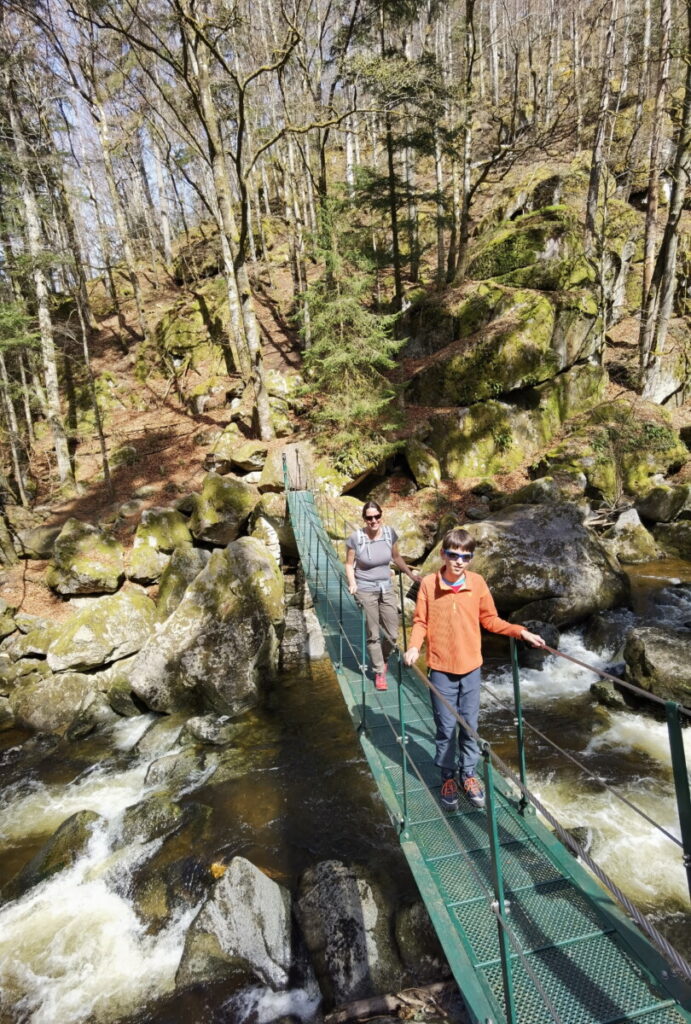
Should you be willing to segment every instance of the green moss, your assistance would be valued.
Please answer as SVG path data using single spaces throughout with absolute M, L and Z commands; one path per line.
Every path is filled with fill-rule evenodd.
M 541 256 L 561 256 L 559 243 L 574 225 L 574 213 L 564 206 L 552 206 L 518 217 L 509 223 L 502 224 L 481 247 L 479 252 L 471 259 L 468 268 L 468 276 L 475 279 L 499 278 L 516 270 L 535 264 Z

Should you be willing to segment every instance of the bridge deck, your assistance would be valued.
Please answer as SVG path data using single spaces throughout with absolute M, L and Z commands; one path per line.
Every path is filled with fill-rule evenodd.
M 416 673 L 405 668 L 389 673 L 389 691 L 377 692 L 368 678 L 362 730 L 362 615 L 346 587 L 341 566 L 308 491 L 290 491 L 289 506 L 303 568 L 344 698 L 375 780 L 400 837 L 402 847 L 473 1021 L 497 1023 L 507 1021 L 499 931 L 491 906 L 494 900 L 491 851 L 486 812 L 463 802 L 454 814 L 443 813 L 438 802 L 438 770 L 434 765 L 434 725 L 428 694 Z M 633 1020 L 646 1024 L 680 1024 L 691 1020 L 689 987 L 672 976 L 668 965 L 604 891 L 528 808 L 522 814 L 510 785 L 494 773 L 499 838 L 506 899 L 510 907 L 507 922 L 513 936 L 510 959 L 515 1020 L 520 1024 L 540 1024 L 554 1020 L 567 1024 L 601 1024 Z M 400 738 L 404 730 L 407 737 L 404 771 Z

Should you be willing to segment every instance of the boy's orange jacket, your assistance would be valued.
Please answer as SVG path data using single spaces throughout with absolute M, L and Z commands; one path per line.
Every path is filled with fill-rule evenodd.
M 507 622 L 499 616 L 485 579 L 477 573 L 466 571 L 465 584 L 456 592 L 442 581 L 441 572 L 425 576 L 421 584 L 415 610 L 409 646 L 420 649 L 427 640 L 427 666 L 451 674 L 466 674 L 482 665 L 480 625 L 490 632 L 518 638 L 525 627 Z

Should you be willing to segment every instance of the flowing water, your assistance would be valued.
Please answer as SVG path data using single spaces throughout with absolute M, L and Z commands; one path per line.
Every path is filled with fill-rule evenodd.
M 174 980 L 188 928 L 214 878 L 214 870 L 240 853 L 293 892 L 304 868 L 326 857 L 369 864 L 402 903 L 416 898 L 414 886 L 356 740 L 331 667 L 322 662 L 278 682 L 263 707 L 238 721 L 231 746 L 218 751 L 200 745 L 184 773 L 160 771 L 175 758 L 182 721 L 149 715 L 123 720 L 105 732 L 74 743 L 0 733 L 0 881 L 3 885 L 23 868 L 60 824 L 77 811 L 90 810 L 101 816 L 77 861 L 0 907 L 0 1024 L 69 1024 L 84 1021 L 138 1024 L 178 1020 L 264 1024 L 286 1015 L 308 1022 L 315 1016 L 314 997 L 303 991 L 274 994 L 258 987 L 233 996 L 220 985 L 173 996 Z M 527 750 L 529 786 L 566 827 L 588 829 L 593 857 L 687 957 L 691 956 L 691 912 L 679 848 L 614 796 L 621 793 L 674 835 L 679 836 L 665 725 L 639 713 L 601 709 L 589 694 L 594 675 L 569 662 L 549 658 L 541 671 L 522 670 L 525 715 L 529 723 L 607 782 L 613 793 L 591 780 L 541 737 L 530 734 Z M 691 601 L 666 590 L 661 603 L 653 596 L 673 578 L 691 580 L 690 564 L 666 562 L 643 569 L 633 579 L 637 611 L 651 610 L 665 620 L 691 621 Z M 497 704 L 512 705 L 512 684 L 506 666 L 489 659 L 481 728 L 499 754 L 511 762 L 515 749 L 512 714 Z M 165 791 L 184 807 L 182 827 L 168 837 L 123 842 L 123 818 L 128 808 Z M 560 649 L 601 668 L 618 655 L 614 650 L 596 654 L 586 649 L 579 631 L 562 634 Z M 687 761 L 691 764 L 691 732 L 686 732 Z

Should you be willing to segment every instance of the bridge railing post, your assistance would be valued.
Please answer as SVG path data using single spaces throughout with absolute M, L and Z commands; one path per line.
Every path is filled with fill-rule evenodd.
M 527 787 L 524 729 L 520 683 L 520 675 L 518 663 L 518 651 L 516 639 L 510 638 L 510 650 L 514 697 L 514 723 L 516 730 L 519 776 L 524 789 Z M 522 791 L 519 802 L 518 809 L 522 814 L 529 802 Z
M 343 576 L 339 574 L 339 610 L 338 614 L 339 618 L 339 653 L 338 668 L 343 667 L 343 639 L 344 635 L 343 616 Z
M 403 589 L 402 574 L 399 569 L 398 573 L 399 581 L 399 588 L 401 611 L 401 618 L 403 637 L 403 646 L 404 650 L 407 649 L 407 634 L 405 618 L 404 591 Z
M 482 749 L 484 768 L 487 809 L 486 816 L 490 850 L 495 902 L 494 907 L 497 917 L 498 938 L 503 980 L 505 1008 L 507 1024 L 516 1024 L 516 1011 L 514 998 L 512 968 L 510 956 L 510 943 L 504 923 L 507 917 L 507 907 L 504 892 L 504 885 L 497 819 L 497 807 L 489 742 L 483 742 Z
M 678 703 L 666 700 L 665 705 L 676 797 L 680 826 L 683 855 L 683 861 L 686 872 L 688 889 L 691 895 L 691 797 L 689 787 L 689 780 L 682 734 L 680 709 Z
M 403 820 L 401 824 L 401 832 L 407 828 L 408 818 L 407 775 L 407 759 L 406 748 L 408 741 L 405 719 L 403 693 L 403 668 L 402 653 L 399 648 L 397 652 L 397 672 L 398 706 L 400 729 L 398 739 L 401 749 L 402 788 Z
M 360 666 L 361 678 L 361 719 L 359 731 L 366 731 L 367 726 L 366 715 L 367 706 L 366 699 L 366 677 L 367 661 L 366 638 L 366 625 L 364 609 L 361 606 L 361 662 Z

